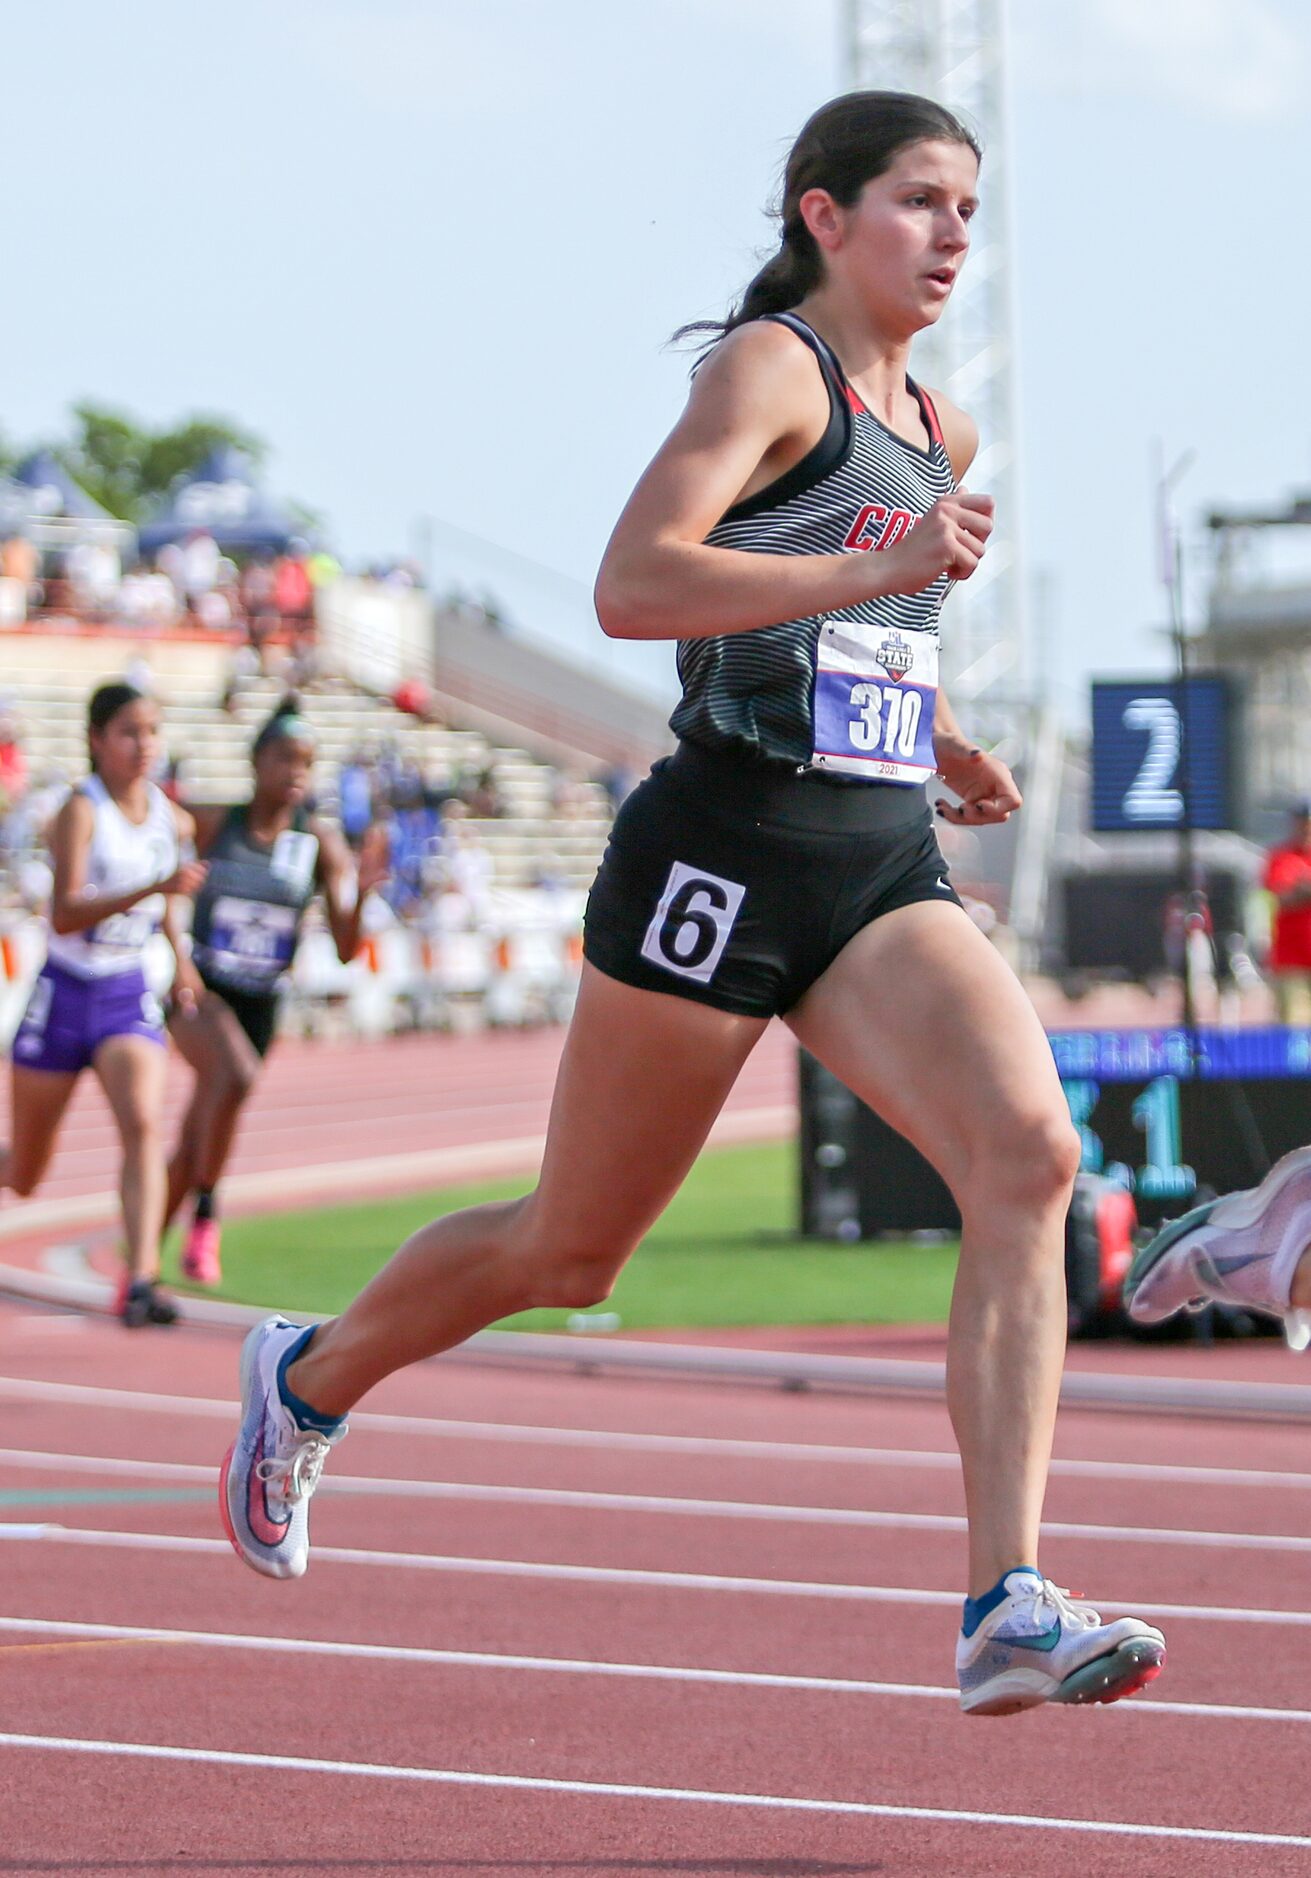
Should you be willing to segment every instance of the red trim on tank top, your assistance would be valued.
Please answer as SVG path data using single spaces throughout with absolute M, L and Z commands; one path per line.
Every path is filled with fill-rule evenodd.
M 856 414 L 869 415 L 868 408 L 851 385 L 844 380 L 844 387 L 847 400 L 852 411 Z
M 917 396 L 932 442 L 946 446 L 935 408 L 931 399 L 927 392 L 913 381 L 908 381 Z

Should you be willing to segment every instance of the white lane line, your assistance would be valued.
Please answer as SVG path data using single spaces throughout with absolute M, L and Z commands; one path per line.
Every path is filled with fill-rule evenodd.
M 1311 1848 L 1311 1837 L 1288 1834 L 909 1806 L 905 1805 L 600 1782 L 378 1764 L 91 1739 L 0 1733 L 0 1747 L 360 1777 L 490 1789 L 633 1799 L 952 1824 L 965 1823 L 1051 1831 L 1215 1843 Z
M 959 1700 L 956 1687 L 794 1674 L 727 1670 L 713 1667 L 620 1662 L 272 1636 L 0 1616 L 0 1632 L 63 1638 L 183 1642 L 206 1648 L 466 1668 L 521 1671 L 610 1679 L 647 1680 L 717 1686 L 952 1701 Z M 1311 1710 L 1173 1701 L 1147 1696 L 1113 1705 L 1115 1715 L 1169 1715 L 1231 1720 L 1311 1723 Z
M 352 1428 L 377 1432 L 511 1444 L 687 1455 L 951 1471 L 958 1475 L 960 1464 L 956 1452 L 633 1432 L 411 1416 L 356 1410 L 351 1417 Z M 0 1376 L 0 1398 L 37 1401 L 234 1421 L 239 1408 L 233 1401 Z M 1051 1465 L 1052 1477 L 1137 1480 L 1146 1482 L 1311 1490 L 1311 1472 L 1056 1458 Z
M 317 1562 L 483 1576 L 639 1587 L 667 1591 L 702 1590 L 827 1600 L 959 1607 L 962 1595 L 956 1591 L 793 1580 L 450 1555 L 436 1555 L 315 1544 L 312 1555 Z M 55 1543 L 98 1548 L 233 1556 L 226 1539 L 163 1533 L 135 1533 L 103 1528 L 78 1529 L 51 1522 L 0 1522 L 0 1542 Z M 1100 1598 L 1102 1610 L 1130 1611 L 1142 1616 L 1311 1628 L 1311 1611 L 1180 1604 Z
M 332 1494 L 563 1509 L 882 1530 L 963 1533 L 968 1530 L 965 1516 L 855 1508 L 841 1508 L 478 1483 L 326 1475 L 320 1490 Z M 1311 1536 L 1168 1528 L 1153 1528 L 1044 1521 L 1040 1529 L 1044 1537 L 1158 1546 L 1182 1546 L 1292 1553 L 1311 1553 Z M 0 1448 L 0 1463 L 58 1472 L 62 1471 L 205 1482 L 217 1479 L 218 1469 L 197 1464 L 146 1461 Z

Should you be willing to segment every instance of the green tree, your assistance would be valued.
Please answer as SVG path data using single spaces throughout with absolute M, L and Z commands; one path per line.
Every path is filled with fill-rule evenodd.
M 267 454 L 262 440 L 224 417 L 197 415 L 161 430 L 151 430 L 121 411 L 84 401 L 73 408 L 74 431 L 71 441 L 57 449 L 66 467 L 87 492 L 113 514 L 126 521 L 139 523 L 179 476 L 196 469 L 213 449 L 229 445 L 243 451 L 257 467 Z

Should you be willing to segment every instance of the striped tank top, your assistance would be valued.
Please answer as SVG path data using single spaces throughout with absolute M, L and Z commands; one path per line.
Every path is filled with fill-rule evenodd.
M 722 751 L 876 783 L 909 786 L 924 783 L 937 767 L 931 744 L 939 658 L 939 614 L 952 581 L 944 574 L 918 594 L 880 596 L 837 611 L 743 632 L 680 641 L 677 659 L 683 694 L 670 722 L 678 737 Z M 893 432 L 870 413 L 847 382 L 834 352 L 799 316 L 788 313 L 766 316 L 795 332 L 814 352 L 830 398 L 827 430 L 807 456 L 775 482 L 731 508 L 705 538 L 709 544 L 738 550 L 798 555 L 877 551 L 895 545 L 956 483 L 935 413 L 923 390 L 906 380 L 922 411 L 930 442 L 926 451 Z

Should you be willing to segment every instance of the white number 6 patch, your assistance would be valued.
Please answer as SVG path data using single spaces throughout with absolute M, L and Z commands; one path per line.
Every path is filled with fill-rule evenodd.
M 659 967 L 704 984 L 710 982 L 727 943 L 746 891 L 745 886 L 713 875 L 680 862 L 672 866 L 659 903 L 645 935 L 640 955 Z

